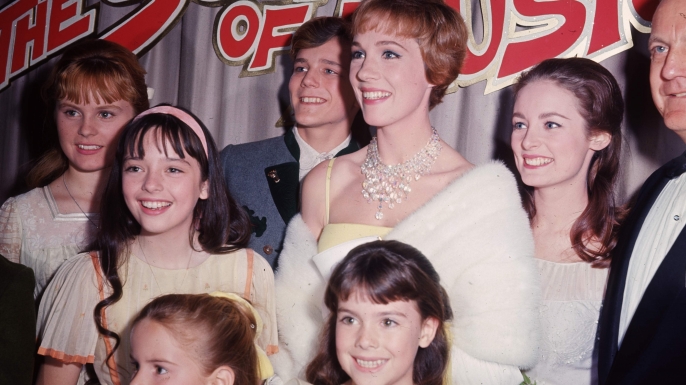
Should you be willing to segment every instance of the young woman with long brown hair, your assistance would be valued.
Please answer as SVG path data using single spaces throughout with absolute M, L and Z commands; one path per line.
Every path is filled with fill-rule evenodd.
M 529 215 L 534 237 L 536 256 L 542 282 L 543 300 L 540 312 L 543 335 L 540 362 L 527 374 L 539 384 L 595 384 L 592 372 L 596 329 L 607 277 L 610 254 L 617 242 L 618 226 L 625 211 L 615 203 L 614 188 L 618 172 L 622 142 L 621 129 L 624 107 L 621 91 L 612 74 L 599 64 L 584 58 L 548 59 L 522 75 L 515 87 L 515 101 L 511 142 L 516 164 L 524 184 L 523 201 Z

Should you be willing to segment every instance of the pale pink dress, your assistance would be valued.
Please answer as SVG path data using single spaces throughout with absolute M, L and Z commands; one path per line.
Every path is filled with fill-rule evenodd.
M 259 313 L 265 325 L 257 342 L 269 355 L 278 352 L 278 343 L 274 294 L 274 280 L 272 268 L 261 256 L 249 249 L 242 249 L 228 254 L 212 255 L 200 265 L 189 269 L 168 270 L 151 266 L 135 255 L 130 255 L 127 262 L 119 270 L 123 285 L 123 297 L 114 305 L 106 309 L 104 316 L 107 328 L 120 335 L 121 343 L 109 365 L 104 360 L 114 345 L 114 340 L 99 335 L 93 317 L 95 305 L 110 293 L 106 280 L 102 276 L 96 254 L 81 254 L 65 262 L 45 291 L 38 314 L 37 336 L 40 344 L 38 353 L 55 358 L 66 363 L 93 363 L 95 371 L 101 384 L 128 384 L 133 370 L 130 360 L 130 323 L 139 311 L 154 298 L 168 293 L 195 294 L 219 291 L 238 294 L 249 300 Z M 78 384 L 83 384 L 85 379 L 83 372 Z

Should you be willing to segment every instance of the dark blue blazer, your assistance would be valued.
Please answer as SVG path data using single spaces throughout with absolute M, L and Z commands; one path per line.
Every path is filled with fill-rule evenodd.
M 669 180 L 681 174 L 686 167 L 686 152 L 657 170 L 646 181 L 640 191 L 635 204 L 624 224 L 619 236 L 618 244 L 613 253 L 607 289 L 599 324 L 599 357 L 598 364 L 600 385 L 669 384 L 686 384 L 686 228 L 677 238 L 649 284 L 630 323 L 620 349 L 618 345 L 619 323 L 629 261 L 642 226 L 655 201 Z

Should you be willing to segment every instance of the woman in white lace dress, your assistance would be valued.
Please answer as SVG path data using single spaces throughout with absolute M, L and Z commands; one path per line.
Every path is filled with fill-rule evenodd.
M 8 259 L 32 268 L 36 277 L 35 297 L 39 297 L 57 269 L 66 259 L 80 253 L 94 238 L 98 224 L 97 211 L 113 160 L 118 138 L 125 124 L 137 114 L 149 107 L 143 69 L 134 54 L 117 44 L 102 40 L 89 40 L 70 47 L 57 62 L 44 88 L 44 97 L 54 117 L 54 126 L 46 130 L 53 147 L 40 160 L 28 176 L 29 192 L 9 199 L 0 207 L 0 253 Z
M 542 339 L 539 363 L 526 374 L 538 384 L 594 384 L 594 343 L 609 265 L 609 254 L 615 246 L 618 226 L 624 210 L 615 206 L 613 189 L 619 167 L 621 144 L 621 125 L 624 108 L 621 91 L 614 77 L 602 66 L 588 59 L 547 59 L 522 76 L 516 86 L 511 143 L 517 167 L 525 186 L 522 200 L 529 214 L 535 242 L 535 253 L 541 277 L 543 300 L 540 312 Z

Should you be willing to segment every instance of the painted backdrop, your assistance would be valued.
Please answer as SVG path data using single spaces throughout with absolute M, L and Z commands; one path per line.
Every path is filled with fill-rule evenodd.
M 92 35 L 122 43 L 137 54 L 147 71 L 146 83 L 155 91 L 150 104 L 169 103 L 188 108 L 203 120 L 220 146 L 258 140 L 283 134 L 283 122 L 289 120 L 287 82 L 293 65 L 287 53 L 292 32 L 305 21 L 316 15 L 345 15 L 351 12 L 360 0 L 281 0 L 260 2 L 247 0 L 108 0 L 0 0 L 0 201 L 25 190 L 23 178 L 31 163 L 48 146 L 42 139 L 46 112 L 40 97 L 40 88 L 56 56 L 69 44 Z M 512 160 L 509 148 L 512 100 L 511 85 L 521 71 L 548 57 L 586 56 L 600 62 L 616 76 L 624 92 L 627 108 L 624 127 L 625 145 L 618 196 L 623 201 L 633 194 L 650 172 L 685 149 L 684 143 L 664 126 L 652 102 L 648 81 L 649 57 L 647 41 L 656 0 L 555 0 L 543 2 L 532 0 L 448 0 L 449 4 L 461 12 L 470 28 L 469 54 L 463 72 L 442 104 L 431 112 L 432 122 L 444 139 L 473 163 L 482 163 L 494 159 Z

